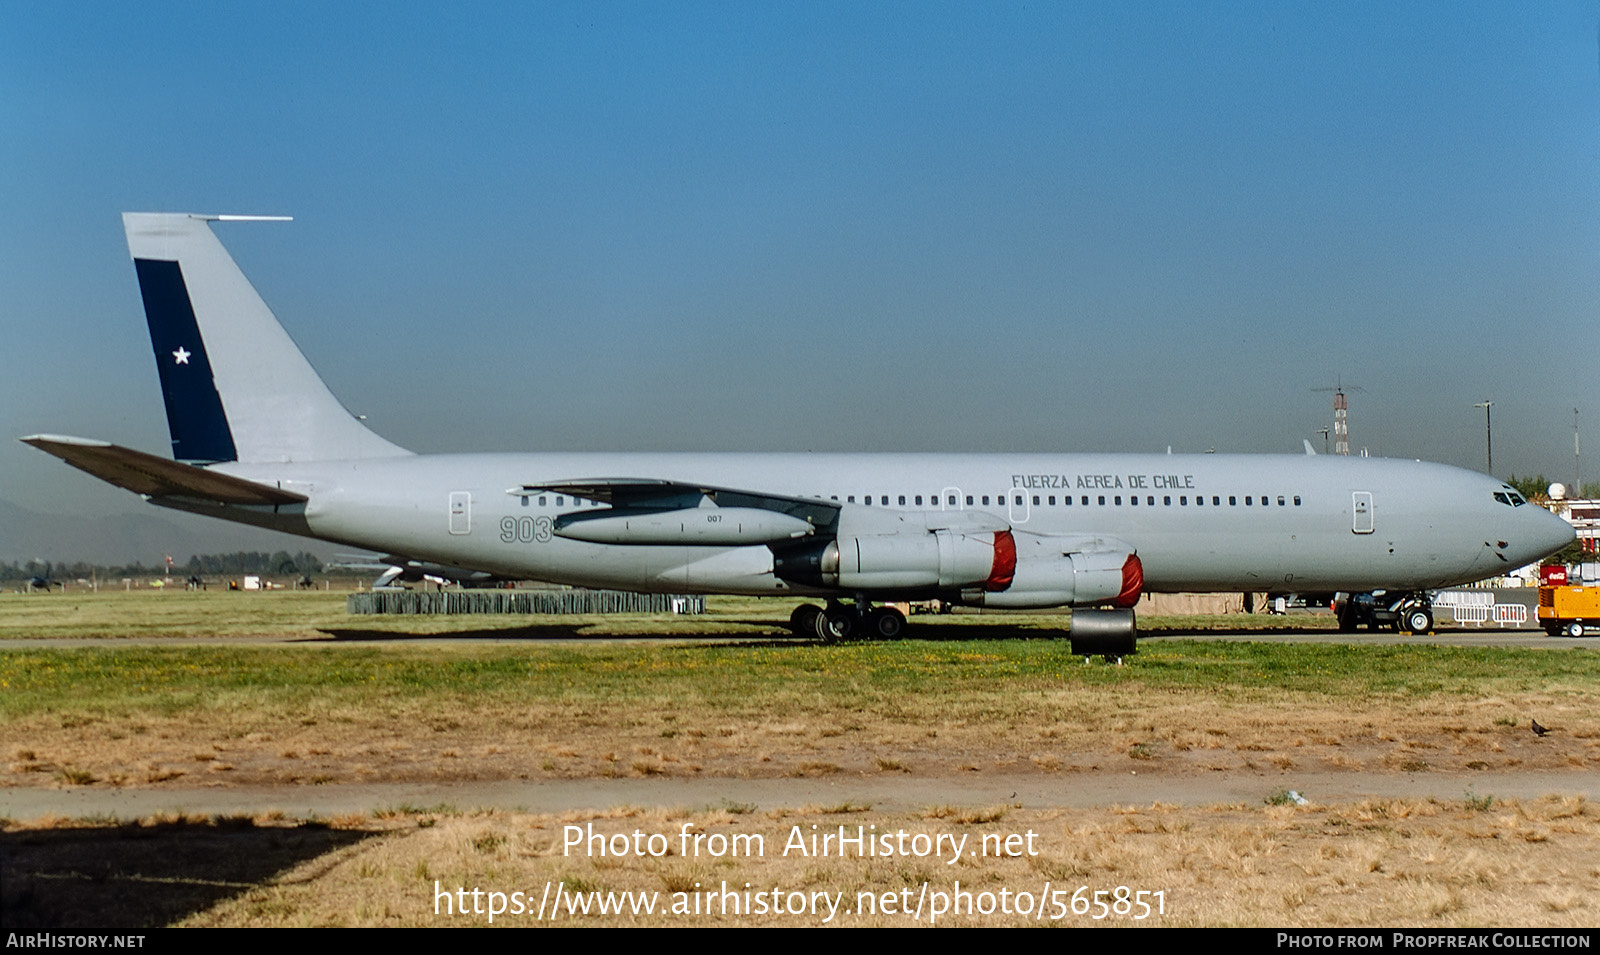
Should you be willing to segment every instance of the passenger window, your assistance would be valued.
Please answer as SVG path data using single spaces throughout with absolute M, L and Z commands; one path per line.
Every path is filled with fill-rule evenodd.
M 1179 502 L 1180 506 L 1187 506 L 1187 496 L 1179 496 Z
M 1297 495 L 1293 498 L 1294 506 L 1301 506 L 1301 497 Z
M 1089 502 L 1089 496 L 1083 495 L 1081 498 L 1081 505 L 1088 506 Z M 1103 504 L 1103 497 L 1102 502 Z
M 898 504 L 902 506 L 906 505 L 906 496 L 900 495 L 898 498 Z M 920 505 L 920 497 L 918 497 L 917 501 Z
M 1139 498 L 1135 495 L 1130 496 L 1130 505 L 1137 506 L 1139 502 Z
M 557 496 L 555 502 L 557 506 L 564 506 L 564 498 L 561 496 Z
M 856 499 L 854 495 L 847 496 L 847 502 L 851 503 L 855 503 Z
M 888 495 L 882 495 L 880 498 L 880 504 L 886 507 L 889 503 L 889 499 Z
M 1114 505 L 1121 506 L 1122 502 L 1122 499 L 1120 495 L 1114 497 Z
M 1172 502 L 1171 496 L 1164 496 L 1163 501 L 1164 506 L 1170 506 Z
M 1237 504 L 1236 499 L 1233 495 L 1228 497 L 1230 507 L 1231 506 L 1236 506 Z
M 1147 497 L 1146 502 L 1148 506 L 1154 506 L 1155 502 L 1155 499 L 1153 495 Z
M 1220 496 L 1213 495 L 1212 502 L 1213 506 L 1220 506 L 1221 500 Z
M 966 495 L 965 501 L 967 506 L 972 506 L 974 502 L 974 497 L 971 495 Z
M 923 497 L 920 495 L 916 495 L 914 499 L 916 505 L 920 507 L 923 503 Z
M 1031 503 L 1035 506 L 1038 506 L 1040 503 L 1040 496 L 1034 495 Z
M 1100 495 L 1098 498 L 1098 505 L 1104 506 L 1106 502 L 1106 499 L 1104 495 Z
M 1048 502 L 1049 506 L 1055 506 L 1056 502 L 1056 496 L 1052 495 L 1048 497 Z
M 1285 497 L 1281 495 L 1277 497 L 1277 502 L 1278 506 L 1285 506 Z
M 1245 496 L 1245 505 L 1248 506 L 1252 505 L 1253 501 L 1252 496 Z M 1230 504 L 1234 503 L 1230 497 Z

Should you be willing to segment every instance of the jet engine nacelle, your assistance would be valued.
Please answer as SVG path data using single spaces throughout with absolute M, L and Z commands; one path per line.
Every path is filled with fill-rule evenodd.
M 930 532 L 840 538 L 796 549 L 787 549 L 775 555 L 774 570 L 778 577 L 801 584 L 871 592 L 911 592 L 963 589 L 1001 590 L 1009 585 L 1016 566 L 1016 547 L 1011 531 L 999 531 L 970 534 L 938 529 Z
M 1078 607 L 1108 604 L 1125 608 L 1136 604 L 1143 587 L 1142 565 L 1136 554 L 1118 542 L 1096 540 L 1087 545 L 1090 549 L 1063 551 L 1065 547 L 1083 547 L 1082 543 L 1050 538 L 1029 537 L 1022 549 L 1011 586 L 1000 592 L 982 594 L 982 606 L 1016 609 L 1034 609 L 1064 606 Z

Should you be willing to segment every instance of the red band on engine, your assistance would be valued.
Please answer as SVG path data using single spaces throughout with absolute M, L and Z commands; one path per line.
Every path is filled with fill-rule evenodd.
M 1130 553 L 1122 568 L 1123 580 L 1121 590 L 1113 602 L 1114 606 L 1121 608 L 1131 608 L 1138 602 L 1143 586 L 1143 577 L 1142 564 L 1138 556 Z
M 985 582 L 984 589 L 989 592 L 1005 591 L 1012 584 L 1015 573 L 1017 560 L 1016 546 L 1012 533 L 1008 530 L 994 533 L 994 559 L 990 575 Z

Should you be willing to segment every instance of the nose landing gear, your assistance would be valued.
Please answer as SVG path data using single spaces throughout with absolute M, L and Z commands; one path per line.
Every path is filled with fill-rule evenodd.
M 1363 624 L 1373 631 L 1383 628 L 1416 634 L 1429 634 L 1434 626 L 1431 592 L 1379 592 L 1372 593 L 1336 594 L 1333 606 L 1341 632 L 1352 633 Z

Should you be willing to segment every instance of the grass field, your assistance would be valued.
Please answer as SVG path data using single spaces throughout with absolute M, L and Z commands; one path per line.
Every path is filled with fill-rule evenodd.
M 321 784 L 553 779 L 722 778 L 932 779 L 1019 773 L 1063 781 L 1112 772 L 1188 777 L 1248 772 L 1467 773 L 1483 782 L 1456 802 L 1396 801 L 1333 807 L 1252 806 L 1041 811 L 1012 806 L 930 807 L 907 816 L 857 806 L 641 811 L 645 829 L 787 832 L 794 825 L 864 825 L 935 832 L 1048 830 L 1050 857 L 968 863 L 792 860 L 586 859 L 580 864 L 553 850 L 558 817 L 407 808 L 312 824 L 292 820 L 148 821 L 132 830 L 173 846 L 219 840 L 309 847 L 256 872 L 201 880 L 253 886 L 160 910 L 157 920 L 212 924 L 460 924 L 432 916 L 431 878 L 506 890 L 570 878 L 569 887 L 670 890 L 725 877 L 842 892 L 963 881 L 1021 890 L 1042 880 L 1173 890 L 1179 909 L 1156 924 L 1356 924 L 1480 924 L 1592 924 L 1600 871 L 1597 810 L 1571 798 L 1516 804 L 1493 799 L 1497 775 L 1544 769 L 1600 771 L 1600 656 L 1575 644 L 1540 650 L 1165 640 L 1146 642 L 1126 666 L 1083 665 L 1058 638 L 1061 615 L 959 615 L 927 621 L 917 640 L 825 646 L 785 636 L 788 604 L 713 600 L 705 617 L 347 618 L 341 594 L 137 593 L 0 596 L 0 785 L 75 789 L 230 787 L 271 792 Z M 84 844 L 127 841 L 129 828 L 106 820 L 86 829 L 59 819 L 8 823 L 0 846 L 48 845 L 64 860 Z M 599 812 L 570 816 L 628 832 L 635 820 Z M 1229 617 L 1207 622 L 1232 630 L 1283 619 Z M 451 643 L 430 637 L 461 632 L 504 640 Z M 38 638 L 89 639 L 83 646 L 41 646 Z M 1541 739 L 1527 730 L 1532 717 L 1555 731 Z M 847 924 L 897 924 L 899 916 L 857 919 Z M 1326 619 L 1294 618 L 1296 626 L 1327 627 Z M 155 646 L 126 637 L 177 637 Z
M 43 594 L 0 593 L 0 640 L 249 637 L 346 638 L 501 632 L 542 637 L 689 636 L 745 636 L 787 634 L 786 623 L 794 601 L 727 597 L 708 597 L 706 614 L 690 616 L 602 615 L 349 616 L 345 611 L 345 594 L 337 591 L 291 591 L 251 592 L 155 590 L 89 592 L 76 590 Z M 1059 635 L 1070 619 L 1070 612 L 962 612 L 944 616 L 915 615 L 911 620 L 927 637 L 965 638 L 973 628 L 1000 631 L 1007 634 Z M 1285 618 L 1260 615 L 1152 617 L 1140 620 L 1145 629 L 1269 629 L 1284 626 Z M 1295 616 L 1294 627 L 1306 629 L 1334 629 L 1332 616 Z

